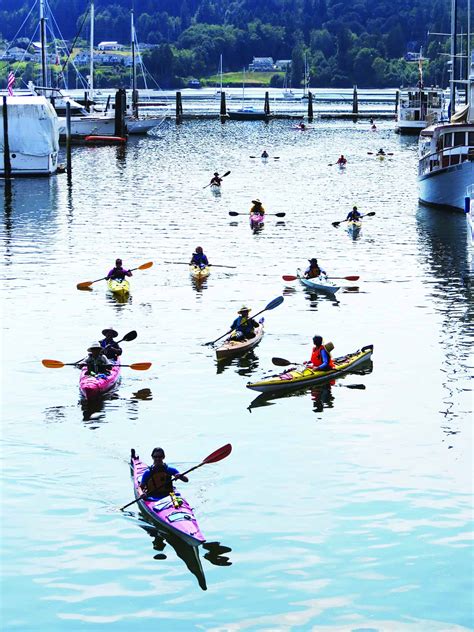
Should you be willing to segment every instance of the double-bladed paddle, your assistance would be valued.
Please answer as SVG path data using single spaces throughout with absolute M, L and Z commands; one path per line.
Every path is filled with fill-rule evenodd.
M 361 277 L 357 276 L 353 276 L 335 277 L 329 277 L 328 275 L 327 279 L 345 280 L 352 281 L 356 281 Z M 283 275 L 282 278 L 286 281 L 293 281 L 298 279 L 298 277 L 293 275 Z
M 85 290 L 89 289 L 92 284 L 97 282 L 103 280 L 107 279 L 107 277 L 102 277 L 102 278 L 92 281 L 82 282 L 80 283 L 76 286 L 78 290 Z M 141 270 L 147 269 L 153 266 L 153 262 L 151 261 L 150 261 L 130 270 L 130 271 Z
M 260 158 L 264 159 L 267 158 L 272 158 L 276 160 L 280 159 L 280 157 L 278 156 L 272 156 L 274 157 L 268 156 L 251 156 L 253 155 L 249 156 L 251 159 Z
M 234 269 L 238 267 L 236 266 L 232 266 L 213 264 L 209 263 L 208 266 L 211 267 L 230 268 Z M 167 261 L 162 262 L 166 264 L 186 265 L 192 265 L 188 262 L 183 262 Z
M 368 155 L 385 156 L 392 156 L 394 155 L 393 152 L 382 153 L 368 152 L 367 153 Z
M 42 364 L 47 368 L 62 368 L 65 366 L 77 366 L 78 363 L 66 363 L 56 360 L 47 359 L 43 359 Z M 153 365 L 149 362 L 142 362 L 140 363 L 126 364 L 122 364 L 119 366 L 130 368 L 134 370 L 147 370 Z
M 222 178 L 223 178 L 227 176 L 232 172 L 230 170 L 228 171 L 221 176 L 218 176 Z M 214 183 L 212 182 L 210 182 L 210 183 L 203 187 L 203 189 L 204 189 L 208 187 L 212 184 Z
M 266 311 L 271 310 L 275 308 L 281 304 L 284 300 L 284 296 L 279 296 L 268 303 L 266 307 L 262 310 L 254 315 L 252 318 L 256 318 L 259 315 Z M 203 344 L 206 346 L 210 346 L 214 344 L 221 339 L 231 333 L 236 329 L 234 328 L 225 333 L 214 340 Z
M 175 476 L 171 480 L 172 482 L 194 470 L 206 464 L 213 463 L 217 462 L 224 459 L 231 453 L 232 449 L 232 444 L 226 444 L 206 457 L 201 463 L 191 468 L 186 471 Z M 133 501 L 132 501 L 119 509 L 123 510 L 128 507 L 142 499 L 147 495 L 143 494 Z
M 339 227 L 340 223 L 344 222 L 349 221 L 347 218 L 345 219 L 340 221 L 332 222 L 332 225 L 335 227 Z M 373 216 L 377 213 L 373 212 L 371 212 L 364 214 L 360 215 L 358 219 L 369 216 Z
M 277 213 L 266 213 L 265 212 L 264 217 L 268 216 L 285 217 L 286 213 L 284 212 L 281 212 Z M 242 213 L 231 211 L 229 213 L 230 216 L 247 215 L 248 217 L 249 213 Z

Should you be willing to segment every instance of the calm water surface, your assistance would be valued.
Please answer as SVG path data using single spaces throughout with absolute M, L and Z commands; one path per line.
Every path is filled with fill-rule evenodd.
M 2 628 L 10 630 L 127 630 L 134 624 L 173 630 L 473 630 L 471 393 L 468 386 L 472 333 L 472 271 L 464 216 L 429 209 L 417 203 L 416 141 L 395 136 L 388 121 L 372 134 L 367 123 L 315 123 L 314 129 L 302 134 L 283 121 L 268 124 L 199 122 L 161 128 L 157 136 L 131 140 L 127 148 L 75 148 L 72 182 L 64 175 L 45 180 L 14 180 L 11 197 L 2 195 L 3 296 L 2 517 Z M 234 447 L 225 461 L 196 470 L 181 488 L 194 507 L 209 546 L 201 551 L 202 575 L 188 552 L 147 531 L 134 506 L 125 515 L 117 509 L 133 498 L 127 463 L 131 446 L 147 461 L 153 445 L 164 446 L 169 464 L 188 469 L 227 441 Z M 310 357 L 312 336 L 318 333 L 334 343 L 336 356 L 374 343 L 373 370 L 285 397 L 262 400 L 244 384 L 272 371 L 272 355 L 300 362 Z M 42 357 L 75 362 L 108 325 L 123 333 L 137 329 L 137 341 L 123 344 L 125 362 L 153 361 L 149 372 L 124 370 L 121 385 L 99 410 L 83 409 L 79 401 L 78 372 L 71 367 L 51 371 L 41 366 Z M 217 368 L 213 348 L 202 345 L 226 331 L 243 302 L 257 311 L 280 294 L 286 298 L 280 307 L 266 313 L 266 335 L 252 354 Z M 333 276 L 361 275 L 334 299 L 309 294 L 300 285 L 281 280 L 314 255 Z M 133 274 L 131 299 L 121 304 L 108 295 L 103 281 L 90 292 L 77 292 L 76 283 L 103 277 L 118 255 L 131 268 L 153 259 L 153 268 Z M 201 286 L 192 285 L 186 266 L 163 262 L 187 262 L 195 246 L 202 245 L 213 263 L 238 267 L 216 268 Z M 343 219 L 354 203 L 376 217 L 366 219 L 357 240 L 330 222 Z M 251 233 L 245 214 L 256 195 L 270 213 L 286 212 L 284 220 L 269 216 L 260 234 Z M 215 170 L 230 171 L 218 198 L 204 187 Z M 394 154 L 382 162 L 367 154 L 381 147 Z M 345 172 L 331 165 L 342 151 L 349 160 Z M 265 149 L 280 160 L 250 159 Z M 366 390 L 345 387 L 362 383 Z

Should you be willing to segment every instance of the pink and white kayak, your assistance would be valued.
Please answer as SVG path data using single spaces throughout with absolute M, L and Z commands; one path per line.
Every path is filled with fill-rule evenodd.
M 82 368 L 79 380 L 79 386 L 81 393 L 85 399 L 90 400 L 96 399 L 111 390 L 119 380 L 121 369 L 120 361 L 119 358 L 111 368 L 110 373 L 104 377 L 101 377 L 97 375 L 88 375 L 86 366 Z
M 179 492 L 173 492 L 160 500 L 143 498 L 137 502 L 142 513 L 159 528 L 164 529 L 176 535 L 189 545 L 197 547 L 206 541 L 200 529 L 191 507 Z M 148 468 L 147 464 L 141 461 L 132 448 L 130 465 L 135 497 L 137 499 L 141 497 L 143 493 L 140 485 L 143 474 Z
M 250 227 L 253 229 L 257 229 L 263 227 L 264 223 L 264 216 L 261 215 L 257 213 L 256 214 L 252 213 L 251 215 L 250 213 Z

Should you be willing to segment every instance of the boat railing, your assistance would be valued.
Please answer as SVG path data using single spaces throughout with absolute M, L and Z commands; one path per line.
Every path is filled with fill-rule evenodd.
M 458 146 L 454 148 L 450 147 L 427 155 L 420 159 L 419 164 L 419 174 L 420 176 L 442 169 L 458 165 L 468 160 L 470 161 L 474 161 L 474 147 L 466 146 Z

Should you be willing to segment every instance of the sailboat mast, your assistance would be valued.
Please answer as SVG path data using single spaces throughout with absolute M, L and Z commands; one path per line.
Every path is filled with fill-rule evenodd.
M 137 116 L 138 114 L 138 95 L 137 91 L 136 70 L 135 47 L 135 39 L 134 16 L 134 10 L 132 6 L 131 15 L 131 42 L 132 64 L 132 107 L 134 115 Z
M 223 62 L 222 53 L 220 56 L 220 92 L 222 95 L 222 82 L 223 66 Z
M 450 99 L 450 103 L 451 117 L 455 112 L 456 87 L 457 63 L 457 38 L 456 34 L 457 20 L 457 0 L 451 0 L 451 48 L 450 48 L 451 64 Z
M 46 66 L 46 50 L 47 46 L 46 33 L 46 26 L 44 14 L 44 0 L 40 0 L 40 28 L 41 50 L 42 81 L 44 87 L 48 86 Z
M 94 86 L 94 22 L 95 18 L 94 13 L 94 4 L 93 0 L 91 1 L 90 18 L 90 61 L 89 94 L 89 101 L 92 102 L 93 100 Z

